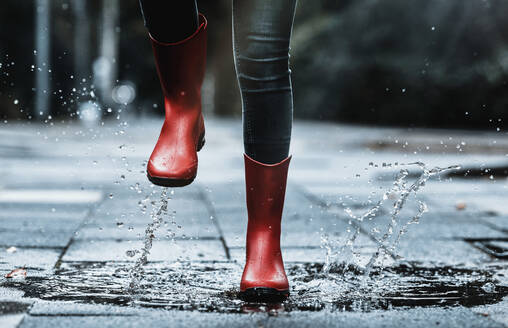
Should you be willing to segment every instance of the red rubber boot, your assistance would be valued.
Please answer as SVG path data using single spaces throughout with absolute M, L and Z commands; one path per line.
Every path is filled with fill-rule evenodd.
M 196 178 L 198 162 L 197 153 L 204 144 L 205 127 L 201 109 L 201 88 L 204 77 L 206 58 L 206 32 L 207 22 L 205 16 L 199 15 L 200 24 L 196 32 L 184 40 L 174 43 L 162 43 L 157 41 L 150 36 L 158 74 L 165 100 L 165 120 L 157 143 L 150 157 L 147 168 L 147 175 L 149 180 L 156 185 L 171 187 L 184 186 L 189 184 Z
M 248 215 L 248 222 L 246 250 L 246 264 L 244 269 L 240 286 L 240 297 L 246 301 L 277 302 L 281 301 L 289 297 L 289 286 L 284 267 L 280 246 L 281 220 L 282 216 L 285 194 L 288 169 L 291 156 L 277 164 L 269 165 L 258 162 L 244 154 L 245 164 L 246 194 Z

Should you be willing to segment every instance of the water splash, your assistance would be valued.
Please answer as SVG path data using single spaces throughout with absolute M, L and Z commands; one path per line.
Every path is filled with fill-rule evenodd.
M 145 275 L 144 268 L 148 261 L 148 256 L 152 248 L 156 230 L 161 226 L 168 211 L 168 203 L 169 199 L 167 195 L 167 188 L 163 188 L 161 192 L 159 204 L 158 208 L 154 207 L 151 214 L 152 222 L 148 224 L 145 231 L 143 247 L 139 250 L 128 250 L 126 253 L 127 256 L 132 257 L 139 253 L 140 255 L 133 266 L 129 271 L 129 279 L 130 277 L 129 288 L 131 291 L 135 291 L 140 284 Z
M 438 266 L 426 267 L 416 263 L 406 263 L 384 269 L 374 268 L 370 276 L 365 277 L 362 270 L 351 267 L 347 269 L 337 264 L 326 275 L 322 270 L 322 263 L 295 263 L 287 267 L 288 278 L 292 281 L 291 298 L 278 306 L 276 312 L 307 311 L 346 311 L 363 312 L 392 309 L 399 307 L 426 307 L 473 306 L 498 303 L 508 295 L 508 288 L 502 282 L 502 273 L 494 274 L 503 268 L 497 264 L 490 267 L 472 269 L 459 266 Z M 241 274 L 236 263 L 160 263 L 150 262 L 144 268 L 146 274 L 135 295 L 126 287 L 130 279 L 128 271 L 122 263 L 108 262 L 65 262 L 51 277 L 30 276 L 25 279 L 5 279 L 0 282 L 0 287 L 21 289 L 27 297 L 53 301 L 57 300 L 97 304 L 222 313 L 246 313 L 271 311 L 266 304 L 250 304 L 242 302 L 238 297 L 237 283 Z
M 394 200 L 392 209 L 389 214 L 390 216 L 390 221 L 383 234 L 380 239 L 371 234 L 372 239 L 376 239 L 378 245 L 365 266 L 364 272 L 366 276 L 370 275 L 376 263 L 381 261 L 381 268 L 383 267 L 381 257 L 391 257 L 398 245 L 403 234 L 407 232 L 409 225 L 418 223 L 420 219 L 428 210 L 427 206 L 424 202 L 417 199 L 414 201 L 418 204 L 418 209 L 417 213 L 404 223 L 401 214 L 411 195 L 416 196 L 419 191 L 423 188 L 428 180 L 444 172 L 451 170 L 457 170 L 461 167 L 457 165 L 445 167 L 436 167 L 429 169 L 422 161 L 398 165 L 405 166 L 416 166 L 422 171 L 411 184 L 408 178 L 410 177 L 409 170 L 405 168 L 399 171 L 391 188 L 385 191 L 376 204 L 361 215 L 355 215 L 350 208 L 343 209 L 350 219 L 349 222 L 350 227 L 347 231 L 346 237 L 340 240 L 332 238 L 324 232 L 321 236 L 322 248 L 326 249 L 325 264 L 322 271 L 328 272 L 335 267 L 339 258 L 351 258 L 354 260 L 344 266 L 344 270 L 356 265 L 355 260 L 359 254 L 356 250 L 356 242 L 362 231 L 362 227 L 361 223 L 366 220 L 373 220 L 378 217 L 384 204 L 389 200 Z M 394 241 L 389 242 L 390 238 L 395 235 Z

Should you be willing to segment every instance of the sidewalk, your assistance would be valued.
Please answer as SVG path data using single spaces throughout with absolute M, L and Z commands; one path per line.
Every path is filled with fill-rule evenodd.
M 246 217 L 243 171 L 241 121 L 208 119 L 206 145 L 200 153 L 199 173 L 195 182 L 188 187 L 169 189 L 168 213 L 161 216 L 162 224 L 157 230 L 140 290 L 134 296 L 128 292 L 129 272 L 142 250 L 146 226 L 153 221 L 150 215 L 160 207 L 162 188 L 149 185 L 145 175 L 146 162 L 159 131 L 160 121 L 145 119 L 118 124 L 111 122 L 100 128 L 88 129 L 78 125 L 29 125 L 3 124 L 0 130 L 0 327 L 34 327 L 161 326 L 316 327 L 321 325 L 343 327 L 409 327 L 506 327 L 508 323 L 508 204 L 508 180 L 502 169 L 508 167 L 508 138 L 505 132 L 494 133 L 436 130 L 414 130 L 297 122 L 294 127 L 290 172 L 283 223 L 283 254 L 292 286 L 291 299 L 283 305 L 259 306 L 244 304 L 235 297 L 243 267 Z M 410 196 L 400 217 L 405 223 L 420 212 L 418 199 L 426 204 L 427 210 L 417 224 L 410 224 L 396 247 L 396 232 L 381 242 L 390 222 L 390 212 L 397 195 L 392 191 L 374 219 L 359 222 L 350 216 L 360 216 L 374 206 L 393 185 L 397 172 L 408 168 L 408 184 L 416 180 L 422 171 L 416 166 L 401 163 L 424 162 L 429 168 L 455 165 L 480 170 L 498 167 L 497 174 L 465 178 L 441 174 L 429 180 L 415 198 Z M 386 256 L 380 258 L 368 286 L 359 284 L 362 273 L 332 265 L 328 277 L 320 271 L 327 258 L 333 263 L 346 261 L 363 267 L 379 248 Z M 352 252 L 338 250 L 357 228 L 359 232 Z M 2 278 L 12 270 L 25 267 L 26 279 Z M 398 232 L 404 223 L 398 222 L 393 231 Z

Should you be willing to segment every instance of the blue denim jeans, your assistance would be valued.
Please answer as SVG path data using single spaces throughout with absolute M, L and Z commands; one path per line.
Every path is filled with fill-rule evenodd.
M 296 4 L 296 0 L 233 0 L 233 45 L 236 71 L 242 98 L 244 145 L 246 154 L 262 163 L 271 164 L 277 163 L 288 157 L 291 134 L 293 110 L 293 102 L 292 89 L 289 65 L 289 47 Z

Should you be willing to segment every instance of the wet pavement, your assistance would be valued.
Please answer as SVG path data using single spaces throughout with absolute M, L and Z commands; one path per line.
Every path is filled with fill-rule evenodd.
M 160 126 L 157 120 L 132 118 L 90 128 L 74 124 L 3 124 L 0 130 L 0 327 L 190 326 L 280 327 L 284 326 L 399 327 L 506 327 L 508 323 L 508 179 L 508 139 L 505 132 L 484 132 L 383 128 L 297 122 L 294 127 L 293 153 L 284 214 L 282 244 L 285 263 L 291 285 L 291 298 L 282 304 L 248 304 L 236 297 L 244 259 L 245 217 L 241 121 L 208 119 L 206 145 L 201 152 L 198 179 L 189 187 L 169 189 L 151 186 L 145 176 L 146 161 Z M 20 277 L 3 278 L 16 268 Z M 447 170 L 432 171 L 436 166 Z

